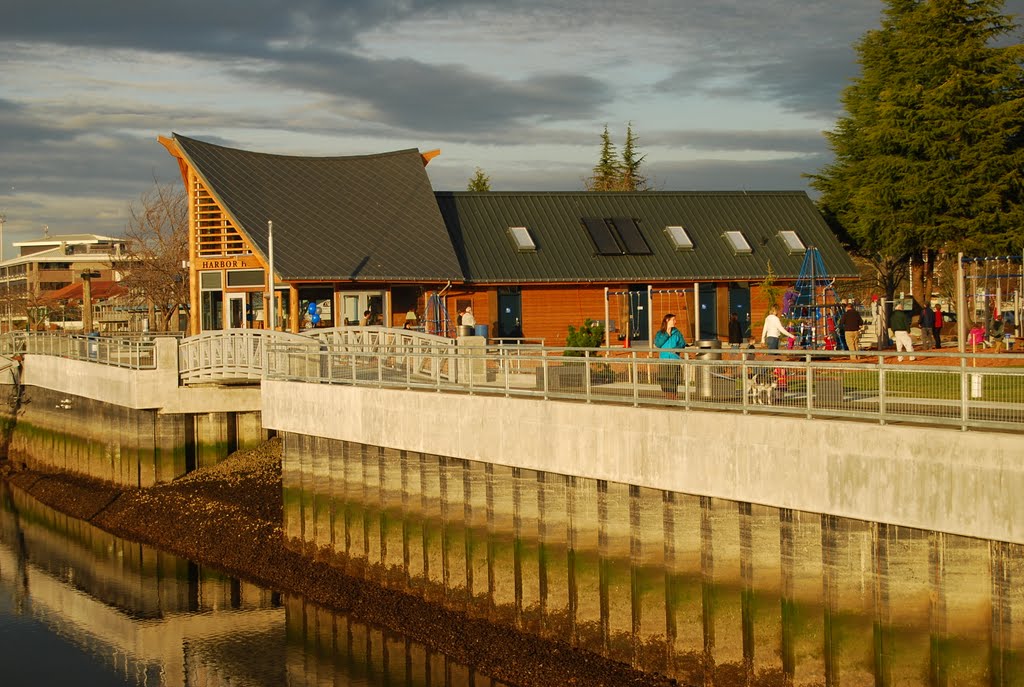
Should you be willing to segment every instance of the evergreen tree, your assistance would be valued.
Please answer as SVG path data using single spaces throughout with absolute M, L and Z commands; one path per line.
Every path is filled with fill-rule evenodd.
M 611 140 L 607 125 L 605 125 L 601 137 L 602 144 L 599 161 L 592 171 L 592 176 L 586 180 L 586 190 L 591 191 L 613 191 L 620 190 L 621 168 L 617 156 L 615 147 Z
M 627 191 L 643 191 L 648 190 L 648 179 L 640 173 L 640 168 L 647 155 L 637 156 L 636 148 L 637 137 L 633 134 L 631 122 L 627 126 L 626 140 L 623 148 L 620 181 L 620 190 Z
M 826 217 L 846 233 L 856 250 L 876 267 L 891 299 L 897 273 L 911 260 L 917 263 L 914 293 L 931 292 L 930 267 L 938 250 L 999 251 L 1021 246 L 1024 149 L 1020 144 L 1024 121 L 1024 74 L 1021 63 L 1024 52 L 1019 44 L 997 45 L 996 40 L 1017 28 L 1001 11 L 1003 0 L 887 0 L 880 29 L 868 32 L 856 47 L 862 72 L 844 92 L 842 100 L 846 113 L 827 137 L 836 159 L 811 178 L 811 185 L 821 192 L 820 206 Z
M 474 176 L 470 178 L 467 187 L 467 191 L 476 192 L 488 192 L 491 190 L 490 185 L 490 178 L 481 168 L 477 167 Z

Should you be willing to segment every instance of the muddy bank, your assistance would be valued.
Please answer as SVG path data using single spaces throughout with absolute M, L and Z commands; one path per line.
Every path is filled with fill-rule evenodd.
M 406 594 L 380 588 L 290 550 L 284 545 L 279 440 L 273 440 L 255 449 L 239 452 L 217 467 L 199 470 L 172 483 L 147 489 L 122 489 L 76 477 L 14 470 L 12 465 L 3 465 L 0 471 L 13 484 L 48 505 L 122 537 L 148 544 L 275 590 L 302 595 L 313 602 L 357 616 L 360 620 L 396 631 L 498 679 L 524 687 L 562 685 L 605 687 L 636 685 L 658 686 L 679 684 L 672 679 L 633 671 L 629 666 L 428 604 Z

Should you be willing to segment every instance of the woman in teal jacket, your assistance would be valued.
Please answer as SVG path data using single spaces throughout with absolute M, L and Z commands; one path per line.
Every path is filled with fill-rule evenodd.
M 664 317 L 660 328 L 655 337 L 655 345 L 661 350 L 658 357 L 667 361 L 660 364 L 659 382 L 662 390 L 668 398 L 673 399 L 677 397 L 678 386 L 680 381 L 680 366 L 673 362 L 667 362 L 674 360 L 679 361 L 680 355 L 672 349 L 680 349 L 686 346 L 685 338 L 676 327 L 676 316 L 668 312 Z

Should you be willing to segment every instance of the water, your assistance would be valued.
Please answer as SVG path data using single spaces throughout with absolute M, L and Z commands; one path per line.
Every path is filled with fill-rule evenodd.
M 1022 546 L 875 523 L 405 451 L 285 434 L 283 462 L 285 533 L 296 546 L 315 549 L 324 560 L 463 612 L 546 636 L 692 685 L 1024 685 L 1024 550 Z
M 6 687 L 49 684 L 179 686 L 263 686 L 331 684 L 340 687 L 388 687 L 398 685 L 502 687 L 502 684 L 400 635 L 308 603 L 299 597 L 284 596 L 146 546 L 121 539 L 41 505 L 22 493 L 0 484 L 0 683 Z

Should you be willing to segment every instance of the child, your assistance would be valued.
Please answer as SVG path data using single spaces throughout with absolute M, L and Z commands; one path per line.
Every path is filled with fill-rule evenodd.
M 975 323 L 969 333 L 967 341 L 976 350 L 977 345 L 983 345 L 985 338 L 985 330 L 981 323 Z

